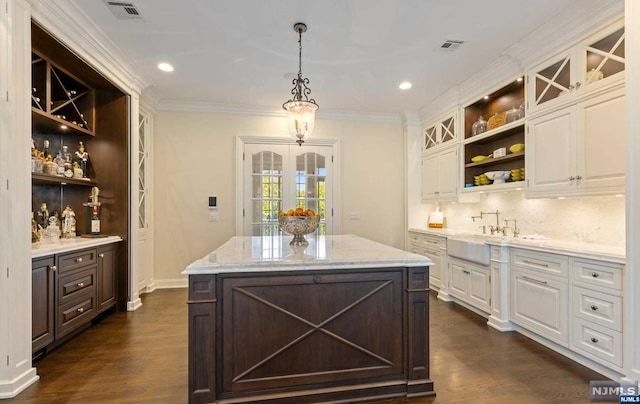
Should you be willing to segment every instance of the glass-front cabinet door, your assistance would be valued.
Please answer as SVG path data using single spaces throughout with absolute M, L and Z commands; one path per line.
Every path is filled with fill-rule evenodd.
M 624 27 L 617 24 L 584 41 L 579 48 L 579 54 L 581 65 L 586 66 L 580 72 L 578 80 L 585 86 L 587 90 L 591 87 L 596 87 L 608 82 L 618 79 L 623 79 L 625 68 L 625 32 Z
M 546 103 L 567 95 L 574 89 L 574 80 L 572 70 L 574 64 L 573 57 L 573 52 L 566 52 L 533 68 L 528 77 L 530 99 L 529 97 L 528 107 L 531 112 Z
M 625 30 L 621 21 L 598 30 L 595 34 L 569 49 L 529 69 L 527 76 L 527 102 L 528 114 L 534 114 L 540 110 L 580 101 L 586 94 L 593 94 L 593 91 L 604 91 L 623 82 L 625 69 Z
M 423 127 L 423 144 L 422 151 L 425 152 L 430 151 L 437 146 L 449 144 L 453 144 L 457 139 L 457 131 L 456 127 L 457 121 L 457 112 L 454 110 L 444 115 L 428 124 Z

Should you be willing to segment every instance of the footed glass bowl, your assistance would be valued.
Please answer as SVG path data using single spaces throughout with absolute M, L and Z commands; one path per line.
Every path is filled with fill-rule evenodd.
M 314 232 L 319 226 L 320 216 L 279 216 L 279 222 L 281 229 L 285 232 L 293 235 L 294 237 L 289 244 L 292 246 L 306 246 L 310 243 L 304 238 L 304 235 Z

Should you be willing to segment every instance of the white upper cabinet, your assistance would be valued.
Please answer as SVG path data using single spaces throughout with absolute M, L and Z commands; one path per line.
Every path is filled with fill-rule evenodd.
M 459 161 L 458 157 L 457 146 L 453 146 L 436 153 L 425 155 L 422 159 L 422 200 L 426 202 L 439 202 L 456 201 L 457 197 L 458 169 Z
M 527 114 L 532 117 L 539 113 L 551 108 L 559 108 L 578 101 L 589 94 L 621 84 L 624 79 L 625 68 L 624 29 L 622 21 L 608 26 L 569 49 L 529 69 L 527 75 Z
M 431 151 L 441 146 L 455 144 L 457 140 L 457 121 L 458 115 L 456 110 L 454 110 L 429 123 L 423 127 L 422 138 L 423 136 L 422 151 L 425 152 Z
M 626 164 L 626 113 L 624 87 L 589 98 L 575 105 L 543 115 L 529 121 L 526 137 L 527 151 L 526 159 L 527 173 L 527 197 L 585 196 L 590 195 L 624 193 Z

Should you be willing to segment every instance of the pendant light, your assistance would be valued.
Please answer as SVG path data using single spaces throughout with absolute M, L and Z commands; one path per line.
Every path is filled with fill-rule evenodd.
M 299 34 L 299 70 L 297 76 L 292 82 L 294 86 L 290 93 L 294 96 L 282 105 L 287 112 L 287 125 L 289 133 L 300 146 L 309 136 L 313 130 L 315 119 L 315 113 L 318 108 L 315 100 L 307 98 L 312 91 L 308 88 L 309 78 L 302 78 L 301 65 L 301 55 L 302 51 L 301 38 L 302 33 L 307 31 L 307 25 L 303 23 L 296 23 L 293 27 L 294 31 Z

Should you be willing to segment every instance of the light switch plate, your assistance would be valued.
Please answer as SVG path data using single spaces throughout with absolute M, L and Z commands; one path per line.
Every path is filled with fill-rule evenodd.
M 215 210 L 211 209 L 209 213 L 209 221 L 212 222 L 217 222 L 219 219 L 219 215 L 217 210 Z

